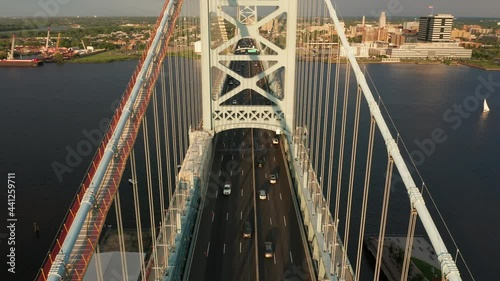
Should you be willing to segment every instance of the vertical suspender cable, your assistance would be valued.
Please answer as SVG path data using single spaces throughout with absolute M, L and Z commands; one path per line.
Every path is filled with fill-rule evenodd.
M 137 235 L 139 255 L 145 255 L 143 243 L 141 219 L 140 208 L 138 190 L 137 171 L 136 166 L 135 153 L 133 148 L 130 153 L 130 158 L 132 177 L 133 193 L 134 201 L 134 205 L 136 224 Z M 140 260 L 141 278 L 143 280 L 145 280 L 145 273 L 146 275 L 145 266 L 145 256 L 142 256 Z
M 155 273 L 155 278 L 158 278 L 160 276 L 160 272 L 158 270 L 158 258 L 156 244 L 156 228 L 154 212 L 154 203 L 152 191 L 152 183 L 151 166 L 150 155 L 149 140 L 148 131 L 147 118 L 145 115 L 142 121 L 144 141 L 145 154 L 146 168 L 147 181 L 149 208 L 150 221 L 152 240 L 152 257 L 154 261 Z
M 296 106 L 295 108 L 296 112 L 296 116 L 295 127 L 303 127 L 302 118 L 304 111 L 303 104 L 304 106 L 304 92 L 305 74 L 304 76 L 305 70 L 305 57 L 304 53 L 306 48 L 305 47 L 305 40 L 302 40 L 301 45 L 301 56 L 298 61 L 299 65 L 297 73 L 297 84 L 295 96 L 296 102 Z M 300 1 L 301 6 L 299 10 L 300 16 L 300 20 L 303 25 L 305 24 L 305 16 L 304 12 L 306 9 L 305 5 L 305 1 Z
M 175 167 L 173 170 L 171 165 L 172 161 L 171 156 L 170 135 L 171 129 L 170 124 L 167 119 L 167 102 L 165 82 L 165 68 L 164 63 L 161 69 L 162 91 L 162 102 L 163 116 L 164 134 L 166 157 L 167 186 L 169 207 L 167 211 L 169 212 L 168 217 L 170 221 L 172 217 L 171 215 L 172 189 L 173 183 L 172 178 L 172 174 L 175 173 Z M 171 99 L 169 102 L 172 103 Z
M 381 217 L 380 230 L 378 239 L 377 252 L 376 262 L 375 269 L 374 281 L 378 281 L 379 279 L 381 265 L 382 261 L 384 240 L 385 238 L 385 232 L 388 208 L 390 196 L 390 190 L 392 175 L 394 161 L 390 155 L 389 156 L 387 168 L 383 202 Z
M 332 110 L 333 122 L 331 123 L 330 138 L 329 168 L 328 176 L 327 193 L 327 205 L 329 210 L 331 210 L 331 202 L 332 182 L 334 162 L 335 135 L 336 135 L 337 110 L 338 100 L 339 85 L 340 75 L 340 56 L 338 51 L 337 55 L 336 64 L 336 68 L 334 88 L 333 101 L 333 106 Z M 332 254 L 336 249 L 335 242 L 337 239 L 336 235 L 333 235 L 334 247 Z M 331 269 L 335 268 L 334 267 L 334 258 L 331 259 L 332 264 L 331 265 Z M 336 221 L 333 221 L 334 226 L 336 223 Z
M 162 233 L 163 255 L 162 265 L 166 265 L 167 258 L 168 252 L 166 246 L 166 239 L 165 216 L 165 206 L 164 189 L 163 174 L 162 159 L 161 148 L 160 135 L 159 122 L 158 109 L 157 92 L 155 87 L 152 94 L 153 102 L 154 123 L 155 137 L 156 155 L 157 159 L 158 183 L 160 207 L 160 227 L 161 225 L 160 233 Z
M 186 63 L 188 59 L 185 55 L 179 59 L 181 59 L 181 68 L 180 72 L 182 77 L 181 89 L 180 94 L 181 102 L 178 106 L 182 111 L 180 126 L 182 130 L 182 144 L 183 142 L 181 154 L 183 159 L 187 150 L 188 143 L 187 136 L 189 125 L 187 122 L 187 114 L 188 108 L 187 104 L 188 84 L 188 77 Z M 185 32 L 186 26 L 185 16 L 181 22 L 181 26 L 180 30 Z M 186 47 L 182 47 L 184 50 L 180 53 L 185 54 Z
M 323 149 L 322 158 L 322 163 L 320 175 L 323 183 L 324 181 L 324 173 L 326 165 L 326 160 L 325 162 L 326 154 L 326 142 L 328 135 L 328 130 L 327 132 L 328 125 L 330 118 L 330 102 L 331 70 L 330 53 L 333 48 L 330 48 L 328 58 L 326 75 L 325 92 L 326 97 L 325 102 L 325 106 L 324 113 L 325 111 L 323 122 L 323 140 L 322 145 Z M 327 202 L 328 210 L 330 207 L 329 202 Z M 330 189 L 328 185 L 325 188 Z M 323 194 L 325 191 L 323 186 Z M 333 136 L 332 132 L 331 133 Z
M 346 67 L 345 81 L 343 109 L 342 112 L 342 120 L 340 142 L 339 151 L 338 172 L 337 179 L 336 198 L 335 205 L 334 222 L 335 226 L 334 231 L 334 236 L 336 240 L 338 230 L 338 222 L 340 206 L 340 200 L 342 185 L 343 163 L 345 144 L 345 135 L 347 119 L 347 111 L 349 91 L 350 77 L 350 66 L 348 63 Z M 336 251 L 334 251 L 333 256 L 333 260 L 337 259 L 336 258 Z
M 412 207 L 410 214 L 409 224 L 408 228 L 406 245 L 405 252 L 402 269 L 401 280 L 406 280 L 408 279 L 409 269 L 412 252 L 413 243 L 414 239 L 414 235 L 416 223 L 417 213 L 416 209 Z
M 102 264 L 101 258 L 100 255 L 100 248 L 99 243 L 96 243 L 95 252 L 95 261 L 96 271 L 97 281 L 105 281 L 103 277 Z
M 364 189 L 363 194 L 361 215 L 359 235 L 357 252 L 357 256 L 355 276 L 355 281 L 359 281 L 360 271 L 361 266 L 363 245 L 364 235 L 364 231 L 366 223 L 366 217 L 368 198 L 370 184 L 370 180 L 372 163 L 373 152 L 374 140 L 375 129 L 376 127 L 375 120 L 371 115 L 370 117 L 371 120 L 370 125 L 369 136 L 367 156 L 365 172 Z
M 177 149 L 177 123 L 175 120 L 175 104 L 174 95 L 175 91 L 173 87 L 173 73 L 172 68 L 173 60 L 171 57 L 168 63 L 168 75 L 170 87 L 170 100 L 169 98 L 170 104 L 170 129 L 172 133 L 172 157 L 174 161 L 174 175 L 177 175 L 177 164 L 178 166 Z M 174 176 L 173 185 L 175 188 L 175 178 Z M 169 199 L 172 200 L 172 197 Z
M 319 148 L 320 139 L 325 139 L 326 130 L 323 130 L 320 134 L 321 117 L 323 116 L 323 121 L 327 120 L 327 116 L 323 115 L 324 113 L 327 106 L 323 101 L 323 95 L 325 94 L 324 87 L 324 78 L 325 66 L 323 62 L 324 59 L 323 54 L 323 50 L 324 49 L 320 48 L 320 71 L 319 86 L 317 91 L 317 95 L 319 95 L 319 100 L 318 104 L 319 104 L 317 113 L 316 132 L 317 132 L 316 137 L 316 145 L 315 150 L 316 154 L 315 161 L 315 169 L 319 172 L 319 166 L 318 162 L 320 158 L 320 155 L 322 155 L 323 162 L 321 162 L 321 167 L 324 167 L 324 145 L 323 150 L 321 154 L 319 152 L 320 146 Z M 318 173 L 319 177 L 319 184 L 321 189 L 322 195 L 324 195 L 323 190 L 323 184 L 324 180 L 322 176 Z M 324 19 L 324 11 L 322 17 Z
M 311 80 L 312 83 L 311 88 L 311 93 L 313 97 L 312 109 L 310 114 L 311 116 L 311 122 L 309 127 L 310 129 L 310 139 L 309 143 L 310 149 L 310 161 L 311 165 L 316 172 L 317 170 L 317 165 L 312 165 L 315 163 L 317 164 L 318 152 L 314 149 L 318 148 L 314 144 L 315 139 L 319 139 L 318 133 L 316 129 L 317 128 L 316 123 L 316 114 L 319 110 L 317 108 L 317 102 L 319 93 L 318 88 L 318 75 L 319 61 L 317 57 L 313 61 L 313 77 Z M 318 1 L 313 1 L 313 15 L 318 16 L 318 20 L 320 20 L 319 17 Z M 314 35 L 314 42 L 316 44 L 318 36 L 317 31 Z M 312 17 L 313 21 L 315 22 L 314 17 Z
M 174 133 L 174 141 L 177 142 L 178 140 L 178 144 L 174 144 L 173 151 L 174 149 L 174 159 L 176 168 L 178 162 L 181 158 L 180 153 L 179 155 L 182 145 L 181 136 L 180 129 L 181 131 L 179 124 L 181 120 L 177 119 L 178 115 L 174 115 L 178 109 L 179 105 L 179 95 L 180 91 L 179 87 L 180 81 L 180 75 L 178 75 L 179 68 L 178 63 L 179 57 L 174 55 L 175 56 L 171 57 L 172 62 L 170 65 L 170 69 L 169 77 L 175 77 L 175 90 L 171 92 L 171 101 L 174 101 L 173 94 L 176 93 L 177 100 L 176 101 L 177 106 L 175 108 L 172 102 L 171 104 L 172 124 L 172 129 Z M 174 41 L 174 53 L 178 52 L 178 47 Z M 172 69 L 175 70 L 175 73 L 172 72 Z M 176 37 L 176 32 L 174 34 Z
M 183 80 L 184 76 L 182 72 L 183 68 L 183 64 L 179 55 L 175 55 L 174 61 L 175 61 L 176 78 L 177 82 L 176 89 L 176 102 L 177 106 L 176 107 L 177 118 L 176 129 L 177 127 L 179 146 L 177 151 L 178 153 L 178 157 L 179 163 L 183 163 L 182 162 L 184 156 L 183 154 L 185 142 L 184 142 L 182 120 L 182 114 L 180 108 L 182 105 L 181 100 L 181 96 L 183 96 Z M 177 44 L 175 48 L 176 50 L 176 54 L 180 54 L 181 50 L 180 44 Z M 178 39 L 179 36 L 178 28 L 175 34 Z
M 329 58 L 327 61 L 326 81 L 325 84 L 324 91 L 320 91 L 325 94 L 325 99 L 323 112 L 324 112 L 323 118 L 322 139 L 321 167 L 319 177 L 320 178 L 321 190 L 322 195 L 326 197 L 325 190 L 329 190 L 331 188 L 327 185 L 325 185 L 325 179 L 324 174 L 325 168 L 327 164 L 326 159 L 326 153 L 327 149 L 326 144 L 328 133 L 327 129 L 329 120 L 331 120 L 329 117 L 330 100 L 331 70 L 331 64 Z M 324 217 L 326 218 L 323 222 L 322 228 L 325 233 L 325 248 L 328 249 L 328 227 L 327 225 L 331 223 L 329 213 L 330 205 L 327 199 L 326 208 L 327 212 Z M 323 82 L 324 71 L 324 67 L 323 65 L 321 76 Z M 323 90 L 323 85 L 320 89 Z
M 117 230 L 118 234 L 120 251 L 121 261 L 122 273 L 123 279 L 124 281 L 128 281 L 128 273 L 126 256 L 126 252 L 124 239 L 124 235 L 122 218 L 121 207 L 121 203 L 119 195 L 119 190 L 117 189 L 115 196 L 114 205 L 115 203 L 115 209 L 117 224 Z
M 309 88 L 308 90 L 310 79 L 310 71 L 311 63 L 309 63 L 309 59 L 310 57 L 309 53 L 307 53 L 307 58 L 305 61 L 305 67 L 306 71 L 304 73 L 304 78 L 303 89 L 301 93 L 303 96 L 303 112 L 301 124 L 302 122 L 304 128 L 308 126 L 307 122 L 308 118 L 307 118 L 309 110 Z M 310 16 L 309 12 L 311 8 L 311 5 L 306 5 L 304 23 L 305 21 L 305 25 L 310 25 L 311 23 L 309 22 L 310 18 L 309 16 Z M 306 33 L 306 40 L 307 38 L 306 44 L 307 44 L 307 42 L 311 41 L 311 35 Z M 308 51 L 308 49 L 307 45 L 306 46 L 306 51 Z M 303 145 L 307 145 L 307 142 L 306 144 Z
M 344 249 L 342 261 L 343 268 L 345 267 L 347 260 L 347 252 L 349 240 L 350 223 L 352 207 L 352 196 L 354 183 L 354 179 L 356 163 L 357 148 L 358 142 L 359 120 L 360 115 L 361 93 L 361 88 L 357 86 L 356 106 L 352 145 L 351 161 L 349 177 L 348 198 L 346 212 L 346 216 L 344 238 Z M 341 279 L 345 278 L 345 270 L 342 270 Z

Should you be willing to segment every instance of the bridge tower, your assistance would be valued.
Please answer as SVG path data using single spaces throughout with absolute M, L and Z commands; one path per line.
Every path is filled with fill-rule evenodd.
M 294 126 L 294 82 L 295 70 L 297 1 L 282 0 L 274 1 L 241 0 L 231 1 L 210 0 L 201 2 L 201 54 L 203 121 L 203 129 L 215 133 L 234 128 L 261 128 L 275 131 L 279 129 L 290 137 Z M 262 72 L 245 76 L 231 69 L 230 64 L 235 61 L 245 61 L 262 64 Z M 244 105 L 238 104 L 234 101 L 240 93 L 249 93 L 257 96 L 266 103 Z M 234 37 L 224 40 L 228 37 L 218 38 L 212 30 L 217 29 L 217 22 L 221 26 L 234 25 Z M 250 39 L 255 50 L 250 53 L 235 54 L 238 42 L 244 38 Z M 281 29 L 279 35 L 283 42 L 279 44 L 272 40 L 270 30 L 264 31 L 263 26 L 274 26 L 278 21 L 279 17 Z M 233 89 L 224 89 L 226 79 L 231 79 L 237 83 Z M 261 80 L 273 82 L 271 87 L 265 88 L 259 86 Z M 227 24 L 220 24 L 222 20 Z

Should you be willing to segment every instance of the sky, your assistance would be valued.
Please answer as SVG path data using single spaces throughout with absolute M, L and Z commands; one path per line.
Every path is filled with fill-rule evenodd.
M 55 16 L 59 17 L 70 16 L 157 16 L 165 0 L 0 0 L 0 17 L 20 16 L 27 17 L 40 17 Z M 377 16 L 384 10 L 389 20 L 391 16 L 417 17 L 428 15 L 432 11 L 427 7 L 434 6 L 434 13 L 450 13 L 457 17 L 493 17 L 500 18 L 500 0 L 494 0 L 374 0 L 333 0 L 341 17 L 364 16 Z M 191 0 L 195 3 L 199 3 L 199 0 Z

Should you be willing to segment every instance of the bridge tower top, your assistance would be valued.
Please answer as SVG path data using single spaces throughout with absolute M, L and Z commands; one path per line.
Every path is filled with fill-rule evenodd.
M 201 1 L 201 55 L 203 118 L 203 128 L 214 133 L 236 128 L 263 128 L 291 135 L 294 125 L 294 84 L 296 53 L 296 35 L 297 1 L 282 0 L 272 1 L 240 0 L 230 1 L 210 0 L 212 1 Z

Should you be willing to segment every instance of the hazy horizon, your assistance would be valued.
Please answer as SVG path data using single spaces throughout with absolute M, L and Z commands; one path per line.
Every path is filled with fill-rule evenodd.
M 97 0 L 78 1 L 74 0 L 27 0 L 12 2 L 8 0 L 1 0 L 0 17 L 33 17 L 37 18 L 48 17 L 55 17 L 96 16 L 100 17 L 113 16 L 157 16 L 164 2 L 163 0 L 144 0 L 140 2 L 129 0 L 109 0 L 104 2 Z M 463 0 L 456 0 L 447 3 L 434 1 L 396 0 L 388 0 L 384 3 L 366 2 L 366 0 L 336 0 L 338 17 L 360 17 L 364 15 L 368 17 L 375 17 L 384 11 L 389 20 L 391 16 L 400 17 L 416 17 L 439 13 L 451 14 L 457 17 L 469 17 L 500 18 L 500 0 L 479 0 L 475 1 Z M 434 6 L 433 11 L 428 6 Z M 190 2 L 197 6 L 197 2 Z

